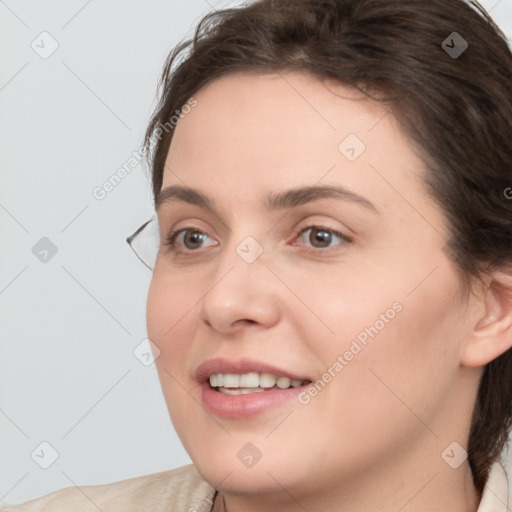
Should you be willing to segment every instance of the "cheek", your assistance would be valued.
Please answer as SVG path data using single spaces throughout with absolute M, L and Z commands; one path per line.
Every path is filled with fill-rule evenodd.
M 436 417 L 444 407 L 459 365 L 458 351 L 463 338 L 453 318 L 457 314 L 448 289 L 440 290 L 436 287 L 426 287 L 402 299 L 403 309 L 381 330 L 373 336 L 369 335 L 367 343 L 346 369 L 344 385 L 340 380 L 339 390 L 364 424 L 376 426 L 393 437 L 393 431 L 399 435 L 426 434 L 433 442 L 435 437 L 430 437 L 428 431 L 442 433 Z
M 183 282 L 177 283 L 172 280 L 166 278 L 155 271 L 148 291 L 147 302 L 147 322 L 148 332 L 150 339 L 160 340 L 164 341 L 168 339 L 179 340 L 175 333 L 180 330 L 184 321 L 188 315 L 193 313 L 194 306 L 199 300 L 201 296 L 200 291 L 194 286 L 184 286 Z
M 422 282 L 435 265 L 430 262 L 420 269 L 392 268 L 373 273 L 354 268 L 342 275 L 319 276 L 315 283 L 300 281 L 295 291 L 305 297 L 314 315 L 304 311 L 301 328 L 309 345 L 309 352 L 320 357 L 326 373 L 319 377 L 326 383 L 325 391 L 319 392 L 318 404 L 326 405 L 325 400 L 332 404 L 332 424 L 344 424 L 356 436 L 358 428 L 373 425 L 388 431 L 395 429 L 400 422 L 406 428 L 424 428 L 411 412 L 410 408 L 421 417 L 429 418 L 433 416 L 458 368 L 458 352 L 464 338 L 457 307 L 457 278 L 449 263 L 439 260 L 436 272 Z M 351 417 L 361 421 L 352 421 L 345 412 L 351 410 Z M 396 419 L 390 422 L 390 415 Z
M 178 375 L 178 370 L 183 369 L 183 363 L 187 353 L 187 348 L 192 335 L 190 320 L 196 314 L 201 294 L 194 286 L 183 286 L 154 273 L 149 289 L 147 299 L 147 328 L 148 336 L 159 348 L 161 355 L 156 361 L 157 367 L 161 373 L 163 361 L 165 361 L 165 368 L 174 375 Z
M 358 338 L 363 348 L 365 342 L 385 331 L 401 314 L 404 294 L 401 290 L 407 287 L 397 278 L 393 277 L 393 270 L 374 269 L 369 265 L 344 262 L 339 268 L 326 265 L 322 268 L 306 267 L 286 273 L 285 268 L 281 273 L 285 282 L 292 284 L 294 294 L 301 300 L 302 304 L 293 297 L 281 301 L 284 317 L 296 324 L 300 321 L 299 331 L 305 333 L 303 339 L 307 340 L 312 351 L 338 354 L 350 349 L 353 340 Z
M 198 421 L 192 421 L 196 416 L 201 414 L 201 410 L 195 401 L 190 400 L 190 385 L 189 376 L 185 373 L 190 357 L 190 341 L 193 335 L 193 326 L 191 321 L 197 313 L 196 307 L 201 296 L 200 292 L 194 287 L 176 283 L 155 272 L 148 291 L 147 302 L 147 328 L 148 336 L 159 348 L 160 354 L 155 363 L 164 397 L 166 401 L 171 420 L 177 431 L 181 433 L 180 438 L 186 432 L 193 433 L 190 424 L 196 425 Z

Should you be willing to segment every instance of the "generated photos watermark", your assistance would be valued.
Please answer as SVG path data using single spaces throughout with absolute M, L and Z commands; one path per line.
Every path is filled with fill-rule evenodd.
M 95 199 L 101 201 L 111 192 L 135 169 L 145 156 L 143 149 L 138 149 L 133 152 L 123 164 L 113 173 L 109 177 L 104 183 L 93 188 L 92 194 Z M 193 96 L 180 109 L 176 109 L 174 114 L 166 123 L 158 125 L 154 131 L 154 137 L 160 141 L 164 133 L 168 134 L 178 125 L 179 121 L 188 115 L 198 103 Z
M 377 320 L 371 326 L 363 328 L 351 342 L 350 346 L 342 355 L 338 355 L 334 362 L 323 374 L 318 380 L 312 383 L 303 391 L 298 396 L 298 400 L 301 404 L 306 405 L 315 397 L 361 352 L 367 347 L 370 340 L 375 338 L 402 310 L 403 306 L 400 302 L 396 301 L 385 312 L 380 314 Z

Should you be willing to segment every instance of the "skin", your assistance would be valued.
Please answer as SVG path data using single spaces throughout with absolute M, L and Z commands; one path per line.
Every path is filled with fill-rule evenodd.
M 157 209 L 162 239 L 171 231 L 188 227 L 207 234 L 198 250 L 177 242 L 176 253 L 163 248 L 159 254 L 148 296 L 147 323 L 149 337 L 162 352 L 155 362 L 172 421 L 186 449 L 204 479 L 221 490 L 227 511 L 292 511 L 307 510 L 369 512 L 477 511 L 480 497 L 473 486 L 468 460 L 453 470 L 440 455 L 453 441 L 467 448 L 470 418 L 483 366 L 509 348 L 512 337 L 504 335 L 510 320 L 488 282 L 475 294 L 464 294 L 455 267 L 444 250 L 448 234 L 441 209 L 427 194 L 422 183 L 426 168 L 386 107 L 351 90 L 300 72 L 264 75 L 234 74 L 217 79 L 194 95 L 198 105 L 177 124 L 168 156 L 162 186 L 186 185 L 207 194 L 215 203 L 215 212 L 178 200 Z M 200 363 L 213 357 L 256 359 L 318 380 L 366 327 L 372 326 L 396 302 L 402 309 L 307 405 L 294 401 L 249 419 L 220 419 L 204 409 L 194 373 Z M 269 193 L 312 184 L 341 186 L 369 200 L 376 209 L 338 198 L 325 198 L 295 208 L 267 211 L 262 200 Z M 354 162 L 349 161 L 337 148 L 348 134 L 356 134 L 367 148 Z M 235 250 L 248 235 L 255 239 L 264 251 L 253 263 L 246 263 Z M 332 236 L 327 248 L 318 243 L 311 230 L 297 234 L 310 225 L 342 232 L 351 242 Z M 236 456 L 238 451 L 249 441 L 263 454 L 257 464 L 247 469 Z

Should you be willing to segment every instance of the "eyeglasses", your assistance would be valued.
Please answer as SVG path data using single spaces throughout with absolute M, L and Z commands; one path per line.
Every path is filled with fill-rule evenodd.
M 160 246 L 160 236 L 159 232 L 158 219 L 155 215 L 141 226 L 132 234 L 126 238 L 126 241 L 140 261 L 150 270 L 154 269 L 156 260 Z

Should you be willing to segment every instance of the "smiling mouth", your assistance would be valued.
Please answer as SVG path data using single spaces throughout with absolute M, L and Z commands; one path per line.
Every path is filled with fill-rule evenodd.
M 263 373 L 251 372 L 242 374 L 224 374 L 220 373 L 210 375 L 209 380 L 210 388 L 220 393 L 232 395 L 242 395 L 254 393 L 266 392 L 274 390 L 284 390 L 292 388 L 297 388 L 311 383 L 311 380 L 305 380 L 291 379 L 285 376 L 280 376 L 269 373 Z

